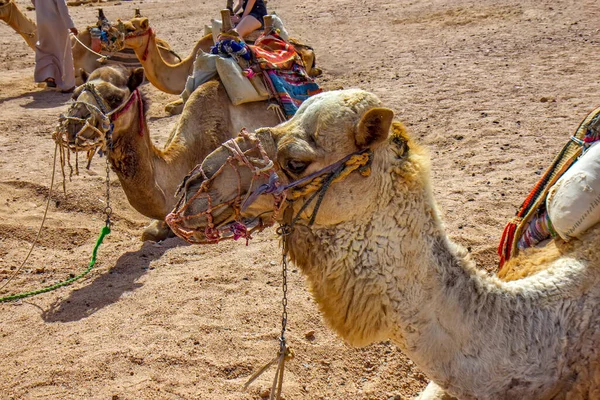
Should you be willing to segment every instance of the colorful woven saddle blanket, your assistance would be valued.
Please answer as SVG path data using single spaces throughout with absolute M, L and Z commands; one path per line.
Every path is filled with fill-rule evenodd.
M 316 82 L 307 74 L 301 57 L 293 45 L 281 38 L 275 30 L 264 32 L 252 46 L 231 38 L 222 39 L 211 49 L 212 53 L 227 57 L 234 57 L 237 61 L 247 62 L 248 69 L 256 69 L 262 72 L 271 95 L 279 104 L 287 118 L 291 118 L 296 112 L 300 105 L 308 98 L 322 91 Z
M 512 220 L 508 222 L 503 232 L 498 248 L 500 271 L 508 260 L 517 255 L 520 250 L 534 246 L 543 241 L 557 236 L 547 212 L 546 201 L 549 191 L 570 167 L 576 163 L 578 159 L 589 147 L 600 139 L 600 108 L 596 108 L 581 123 L 573 135 L 559 153 L 534 187 L 521 206 Z
M 100 20 L 97 27 L 87 27 L 91 37 L 91 49 L 96 52 L 108 57 L 105 61 L 105 65 L 113 65 L 118 64 L 130 68 L 137 68 L 142 66 L 133 49 L 127 48 L 123 48 L 122 38 L 116 35 L 116 31 L 113 29 L 108 20 Z
M 296 50 L 294 46 L 280 37 L 277 32 L 272 30 L 259 37 L 251 47 L 256 61 L 265 75 L 270 90 L 278 101 L 287 118 L 291 118 L 306 99 L 322 91 L 316 82 L 307 74 L 301 57 Z

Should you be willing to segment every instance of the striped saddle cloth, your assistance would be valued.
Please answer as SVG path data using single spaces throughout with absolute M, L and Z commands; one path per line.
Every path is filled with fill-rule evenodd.
M 112 65 L 119 64 L 126 67 L 131 68 L 137 68 L 142 66 L 140 62 L 133 49 L 125 48 L 115 53 L 111 53 L 102 49 L 100 53 L 104 55 L 108 56 L 106 63 L 108 65 Z
M 600 139 L 600 107 L 592 111 L 581 123 L 573 135 L 559 153 L 534 187 L 517 212 L 514 218 L 508 222 L 504 230 L 498 247 L 499 265 L 499 271 L 509 259 L 517 255 L 520 248 L 533 246 L 543 240 L 553 237 L 552 227 L 546 213 L 546 200 L 549 190 L 568 169 L 574 164 L 585 149 Z

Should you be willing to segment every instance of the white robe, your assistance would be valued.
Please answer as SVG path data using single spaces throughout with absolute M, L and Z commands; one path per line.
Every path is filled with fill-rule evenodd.
M 57 87 L 62 90 L 67 90 L 75 86 L 75 77 L 69 30 L 75 26 L 70 16 L 65 0 L 31 0 L 36 9 L 37 31 L 36 55 L 35 59 L 36 63 L 34 77 L 36 82 L 43 82 L 48 78 L 54 78 Z

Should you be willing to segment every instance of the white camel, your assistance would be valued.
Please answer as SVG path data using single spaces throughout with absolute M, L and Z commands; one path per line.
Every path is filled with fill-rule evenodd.
M 365 168 L 345 175 L 354 157 L 337 170 L 341 176 L 328 187 L 312 226 L 307 222 L 315 206 L 302 212 L 288 240 L 289 256 L 306 275 L 312 292 L 328 325 L 350 344 L 361 346 L 391 338 L 434 381 L 420 397 L 429 400 L 455 397 L 461 399 L 600 399 L 600 252 L 596 244 L 600 239 L 600 225 L 593 228 L 580 240 L 565 242 L 556 239 L 549 248 L 526 251 L 511 261 L 512 269 L 521 265 L 532 272 L 527 277 L 508 282 L 485 273 L 470 260 L 467 251 L 447 238 L 432 191 L 428 153 L 413 141 L 375 95 L 359 90 L 325 92 L 306 101 L 291 120 L 256 132 L 283 186 L 316 172 L 353 153 L 356 158 L 371 154 L 370 175 Z M 268 176 L 256 172 L 265 166 L 253 140 L 241 137 L 235 141 L 250 162 L 218 170 L 235 151 L 231 144 L 214 151 L 204 161 L 201 169 L 211 181 L 206 182 L 199 172 L 191 176 L 185 184 L 185 205 L 166 218 L 175 231 L 202 236 L 213 221 L 213 229 L 225 229 L 235 218 L 241 222 L 259 217 L 269 221 L 275 208 L 271 195 L 262 195 L 242 212 L 234 198 L 246 199 L 247 192 L 267 183 Z M 275 216 L 277 222 L 289 221 L 288 208 L 297 214 L 307 195 L 301 190 L 319 182 L 314 178 L 299 189 L 285 189 L 289 200 Z M 209 197 L 195 194 L 201 188 Z M 256 164 L 251 171 L 246 165 Z

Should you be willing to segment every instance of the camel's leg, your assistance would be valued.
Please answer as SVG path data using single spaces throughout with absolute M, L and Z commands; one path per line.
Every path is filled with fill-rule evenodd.
M 436 384 L 434 382 L 430 382 L 427 386 L 424 391 L 419 394 L 414 400 L 457 400 L 456 398 L 449 395 L 445 393 L 445 391 Z
M 142 234 L 142 241 L 152 241 L 157 242 L 175 236 L 168 225 L 162 220 L 153 220 L 144 230 Z
M 184 107 L 184 104 L 183 99 L 179 99 L 175 101 L 170 103 L 165 106 L 165 110 L 168 114 L 173 115 L 177 115 L 181 114 Z

